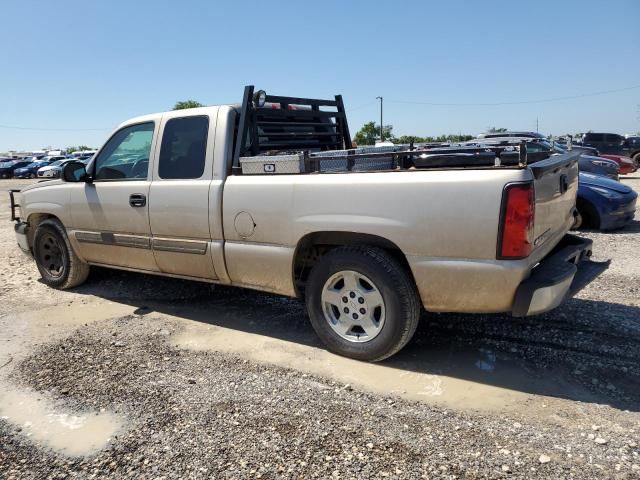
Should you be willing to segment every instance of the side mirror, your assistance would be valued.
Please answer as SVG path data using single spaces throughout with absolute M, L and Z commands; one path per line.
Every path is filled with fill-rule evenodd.
M 70 161 L 63 166 L 61 178 L 66 182 L 79 182 L 86 181 L 90 178 L 87 174 L 85 164 L 79 161 Z

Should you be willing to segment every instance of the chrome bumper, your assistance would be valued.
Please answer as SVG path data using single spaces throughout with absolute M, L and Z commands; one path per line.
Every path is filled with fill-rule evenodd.
M 561 304 L 569 294 L 574 294 L 577 290 L 591 281 L 603 270 L 597 267 L 606 268 L 605 264 L 590 261 L 592 242 L 591 240 L 571 235 L 566 235 L 557 247 L 534 268 L 529 278 L 523 281 L 517 289 L 512 310 L 512 316 L 522 317 L 544 313 L 555 308 Z

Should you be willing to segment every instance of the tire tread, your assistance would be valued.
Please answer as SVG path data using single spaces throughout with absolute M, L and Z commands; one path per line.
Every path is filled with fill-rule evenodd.
M 90 272 L 90 266 L 79 258 L 76 254 L 71 245 L 63 225 L 59 220 L 50 218 L 43 221 L 38 225 L 34 238 L 34 249 L 36 244 L 35 239 L 41 229 L 47 229 L 52 230 L 60 236 L 64 242 L 69 259 L 69 271 L 64 280 L 58 283 L 54 284 L 47 282 L 47 284 L 55 288 L 62 289 L 67 289 L 75 287 L 85 282 Z M 46 283 L 46 279 L 43 274 L 43 278 Z
M 411 340 L 417 328 L 421 311 L 420 297 L 412 277 L 400 263 L 384 249 L 366 245 L 351 245 L 336 248 L 332 250 L 323 257 L 320 262 L 344 255 L 354 258 L 358 257 L 374 263 L 384 271 L 388 280 L 392 284 L 402 305 L 405 319 L 402 323 L 402 331 L 399 339 L 382 354 L 366 359 L 369 361 L 378 362 L 395 355 Z M 314 270 L 311 271 L 310 280 L 314 277 Z

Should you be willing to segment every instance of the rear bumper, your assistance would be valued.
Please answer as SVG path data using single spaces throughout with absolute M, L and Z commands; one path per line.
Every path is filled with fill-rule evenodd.
M 636 172 L 639 168 L 633 163 L 626 163 L 626 162 L 620 164 L 620 174 L 628 174 Z
M 584 283 L 584 278 L 593 273 L 593 269 L 589 268 L 592 262 L 587 261 L 591 255 L 592 241 L 587 239 L 567 234 L 554 250 L 535 267 L 529 277 L 521 283 L 516 291 L 512 311 L 513 316 L 522 317 L 544 313 L 555 308 L 561 304 L 570 292 L 572 284 Z

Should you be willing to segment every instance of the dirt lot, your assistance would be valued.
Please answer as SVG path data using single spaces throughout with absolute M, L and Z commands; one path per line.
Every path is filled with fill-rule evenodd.
M 505 316 L 425 315 L 412 343 L 395 358 L 373 366 L 330 355 L 319 346 L 300 302 L 267 294 L 96 268 L 85 286 L 63 293 L 41 285 L 34 263 L 18 250 L 9 220 L 7 194 L 0 194 L 0 478 L 510 478 L 640 478 L 640 221 L 616 233 L 583 233 L 594 240 L 594 259 L 612 261 L 607 271 L 563 306 L 544 316 L 520 320 Z M 640 176 L 623 181 L 640 191 Z M 19 184 L 14 181 L 1 181 L 0 190 Z

